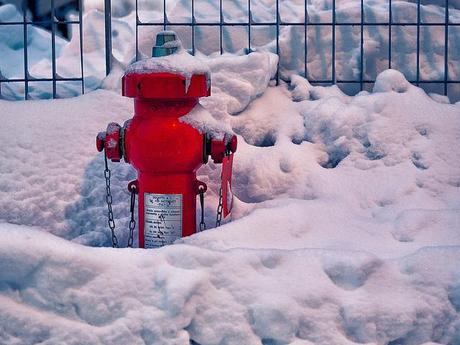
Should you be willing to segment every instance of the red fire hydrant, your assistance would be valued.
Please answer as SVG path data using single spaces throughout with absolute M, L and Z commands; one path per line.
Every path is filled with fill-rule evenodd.
M 189 113 L 198 103 L 200 97 L 210 96 L 210 73 L 185 75 L 175 70 L 173 64 L 182 61 L 176 55 L 187 54 L 187 59 L 195 59 L 182 50 L 180 42 L 174 32 L 167 31 L 158 33 L 155 47 L 152 52 L 152 59 L 140 61 L 124 75 L 122 82 L 123 95 L 134 99 L 134 117 L 126 122 L 123 127 L 115 123 L 109 123 L 106 132 L 99 133 L 97 137 L 97 147 L 99 151 L 105 150 L 106 157 L 115 163 L 123 159 L 137 169 L 138 179 L 129 183 L 128 189 L 138 192 L 139 248 L 153 248 L 172 243 L 178 238 L 196 233 L 196 198 L 198 194 L 202 198 L 207 188 L 206 184 L 196 179 L 196 170 L 208 161 L 209 154 L 215 163 L 223 163 L 221 198 L 224 203 L 224 217 L 230 212 L 231 180 L 231 167 L 233 156 L 237 146 L 236 136 L 226 135 L 219 139 L 213 138 L 207 133 L 203 133 L 178 119 Z M 171 63 L 165 63 L 169 57 L 173 58 Z

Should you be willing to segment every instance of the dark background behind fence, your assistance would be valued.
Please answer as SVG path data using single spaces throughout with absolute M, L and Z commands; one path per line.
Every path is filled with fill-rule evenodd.
M 304 1 L 303 21 L 295 22 L 284 21 L 282 15 L 282 0 L 274 0 L 276 5 L 273 20 L 269 21 L 254 20 L 251 0 L 241 1 L 246 17 L 237 22 L 226 20 L 224 10 L 225 0 L 214 0 L 218 9 L 218 16 L 208 20 L 197 20 L 195 0 L 191 0 L 190 19 L 183 21 L 169 21 L 166 9 L 168 0 L 151 0 L 163 3 L 163 19 L 158 21 L 142 20 L 142 9 L 135 0 L 136 28 L 135 39 L 136 59 L 141 58 L 139 43 L 140 31 L 147 27 L 153 27 L 157 29 L 186 29 L 191 37 L 185 39 L 191 54 L 197 51 L 196 40 L 197 32 L 205 28 L 218 30 L 218 46 L 213 50 L 222 54 L 227 50 L 225 32 L 232 28 L 244 30 L 247 40 L 244 52 L 248 53 L 254 50 L 254 30 L 266 29 L 273 33 L 275 45 L 271 50 L 281 56 L 280 65 L 283 65 L 283 54 L 280 55 L 280 33 L 284 27 L 296 27 L 304 35 L 302 44 L 304 57 L 303 70 L 297 70 L 300 75 L 307 76 L 311 84 L 322 85 L 338 84 L 345 92 L 352 94 L 362 90 L 369 90 L 375 81 L 375 78 L 366 78 L 365 69 L 365 58 L 366 30 L 385 27 L 388 35 L 388 44 L 386 55 L 388 68 L 394 67 L 393 41 L 395 36 L 395 31 L 402 27 L 410 27 L 415 29 L 416 48 L 415 75 L 409 81 L 429 91 L 433 91 L 449 96 L 453 100 L 458 100 L 460 91 L 460 80 L 449 78 L 449 51 L 454 48 L 448 34 L 454 30 L 458 30 L 460 23 L 449 21 L 449 8 L 453 0 L 440 0 L 435 3 L 445 6 L 444 19 L 438 22 L 424 22 L 421 13 L 422 0 L 415 0 L 417 11 L 414 20 L 402 22 L 394 20 L 396 16 L 393 0 L 388 0 L 388 21 L 379 22 L 367 18 L 364 6 L 366 0 L 355 0 L 361 6 L 359 21 L 338 21 L 337 16 L 337 0 L 331 0 L 331 19 L 325 22 L 310 19 L 308 1 Z M 81 92 L 84 93 L 83 48 L 83 1 L 50 0 L 46 1 L 17 1 L 24 15 L 21 22 L 0 22 L 0 26 L 20 25 L 24 27 L 24 42 L 27 42 L 27 26 L 34 25 L 45 27 L 51 32 L 52 74 L 51 78 L 34 78 L 28 71 L 28 57 L 27 44 L 24 44 L 24 78 L 9 79 L 0 74 L 0 97 L 2 83 L 24 83 L 24 98 L 29 99 L 28 87 L 30 82 L 52 82 L 52 98 L 60 97 L 57 87 L 59 83 L 71 81 L 81 83 Z M 81 75 L 63 78 L 56 73 L 56 58 L 55 43 L 56 35 L 66 36 L 65 27 L 69 24 L 75 24 L 79 27 Z M 423 67 L 421 57 L 421 48 L 422 30 L 432 27 L 444 29 L 443 44 L 444 48 L 443 77 L 435 79 L 423 79 L 420 72 Z M 330 72 L 326 78 L 315 78 L 308 69 L 307 57 L 312 43 L 307 38 L 308 30 L 314 30 L 320 27 L 330 28 L 332 37 L 330 50 L 331 58 Z M 337 45 L 337 33 L 345 28 L 359 31 L 358 78 L 339 79 L 337 71 L 340 66 L 336 57 Z M 106 72 L 110 73 L 112 62 L 111 0 L 105 0 L 105 40 Z M 78 20 L 70 21 L 59 15 L 62 9 L 72 5 L 79 13 Z M 27 9 L 33 13 L 32 20 L 25 15 Z M 277 82 L 282 76 L 279 70 L 277 76 Z

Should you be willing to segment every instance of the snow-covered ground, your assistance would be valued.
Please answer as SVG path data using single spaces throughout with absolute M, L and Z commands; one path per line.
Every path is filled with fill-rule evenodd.
M 291 74 L 305 75 L 304 27 L 287 24 L 304 22 L 305 0 L 285 0 L 280 2 L 280 17 L 284 24 L 280 28 L 280 76 L 288 81 Z M 103 0 L 86 0 L 85 5 L 86 11 L 83 28 L 84 69 L 86 89 L 91 90 L 100 87 L 113 88 L 115 84 L 104 84 L 105 69 Z M 114 17 L 112 21 L 113 54 L 115 59 L 113 80 L 135 57 L 135 23 L 134 0 L 112 1 Z M 307 27 L 307 79 L 322 80 L 332 80 L 332 27 L 327 25 Z M 336 26 L 336 80 L 360 80 L 360 26 Z M 444 26 L 423 26 L 420 30 L 420 80 L 444 80 Z M 364 27 L 364 80 L 372 80 L 388 67 L 389 30 L 386 25 Z M 416 26 L 396 26 L 392 26 L 392 67 L 401 71 L 408 80 L 416 80 L 417 71 L 416 59 L 417 31 Z M 13 32 L 10 27 L 0 27 L 0 49 L 8 54 L 8 59 L 0 60 L 0 71 L 7 77 L 23 77 L 22 26 L 15 27 Z M 51 60 L 51 39 L 49 33 L 30 27 L 29 38 L 30 74 L 35 77 L 50 77 L 52 69 Z M 80 77 L 80 47 L 77 24 L 72 27 L 74 34 L 69 45 L 62 40 L 57 40 L 57 74 L 63 77 Z M 460 26 L 451 26 L 448 31 L 448 80 L 460 80 Z M 219 27 L 197 26 L 195 30 L 195 47 L 198 54 L 215 54 L 219 49 Z M 244 54 L 249 45 L 247 28 L 227 26 L 223 28 L 224 52 Z M 276 52 L 276 26 L 251 26 L 251 49 Z M 372 23 L 385 23 L 389 21 L 389 0 L 365 0 L 364 5 L 364 21 Z M 359 23 L 361 19 L 361 1 L 351 0 L 336 0 L 336 22 Z M 422 23 L 445 23 L 445 0 L 421 1 L 420 17 Z M 417 21 L 417 1 L 392 0 L 393 23 L 413 23 Z M 308 0 L 308 20 L 313 23 L 332 23 L 332 0 Z M 250 4 L 253 22 L 275 22 L 276 0 L 252 0 Z M 248 22 L 247 0 L 225 0 L 223 8 L 224 22 Z M 195 0 L 195 17 L 197 22 L 219 22 L 219 1 Z M 191 22 L 191 1 L 168 0 L 166 11 L 170 22 Z M 139 1 L 139 19 L 144 22 L 163 22 L 163 1 Z M 142 56 L 149 56 L 155 34 L 162 26 L 140 26 L 139 31 L 139 48 Z M 31 98 L 50 97 L 52 93 L 52 83 L 31 83 Z M 77 95 L 82 91 L 79 82 L 59 82 L 57 92 L 62 95 Z M 24 92 L 22 84 L 4 84 L 1 91 L 5 97 L 21 99 Z M 22 20 L 20 14 L 10 5 L 0 7 L 0 21 Z M 169 27 L 178 32 L 186 48 L 192 48 L 190 27 L 182 26 Z M 460 5 L 458 1 L 450 0 L 449 17 L 450 23 L 460 23 Z M 460 85 L 449 84 L 449 95 L 452 102 L 460 101 Z M 430 92 L 443 93 L 443 84 L 423 84 L 424 88 Z M 355 94 L 360 86 L 356 84 L 342 84 L 342 88 L 349 94 Z M 365 84 L 367 90 L 372 90 L 372 84 Z
M 112 249 L 107 227 L 103 157 L 95 151 L 95 135 L 111 121 L 122 122 L 132 116 L 132 100 L 119 96 L 120 77 L 134 56 L 134 18 L 132 1 L 114 1 L 113 39 L 114 71 L 105 79 L 103 23 L 100 0 L 85 1 L 84 35 L 86 90 L 104 88 L 76 98 L 50 101 L 0 102 L 0 344 L 164 344 L 237 345 L 378 344 L 397 345 L 460 344 L 460 102 L 460 89 L 450 94 L 451 98 L 425 92 L 406 81 L 415 77 L 415 27 L 394 27 L 394 66 L 404 73 L 386 69 L 387 34 L 383 26 L 365 31 L 366 78 L 378 77 L 377 84 L 351 98 L 336 87 L 314 87 L 303 76 L 303 27 L 285 26 L 281 27 L 280 56 L 281 85 L 273 86 L 278 58 L 274 53 L 274 31 L 253 27 L 254 45 L 261 51 L 237 57 L 212 55 L 218 45 L 218 35 L 197 27 L 195 42 L 204 65 L 208 64 L 212 74 L 212 96 L 200 101 L 209 116 L 206 123 L 237 133 L 240 145 L 235 157 L 233 189 L 235 197 L 233 213 L 222 227 L 213 229 L 221 167 L 210 163 L 199 170 L 199 178 L 210 186 L 206 196 L 206 222 L 211 229 L 157 250 Z M 121 243 L 126 245 L 130 198 L 125 185 L 135 177 L 135 171 L 124 162 L 111 165 L 116 231 Z M 310 27 L 307 34 L 309 40 L 308 77 L 329 78 L 331 73 L 331 28 Z M 443 79 L 444 32 L 441 27 L 422 28 L 421 78 Z M 337 27 L 337 78 L 359 78 L 359 28 Z M 0 27 L 0 72 L 7 77 L 23 77 L 23 29 Z M 47 31 L 29 26 L 29 70 L 34 77 L 51 77 L 50 38 Z M 58 38 L 56 44 L 58 74 L 64 77 L 80 75 L 78 33 L 68 42 Z M 450 27 L 449 77 L 460 80 L 460 27 Z M 245 32 L 225 27 L 225 49 L 240 54 L 247 45 Z M 303 21 L 304 0 L 281 1 L 282 21 Z M 356 21 L 360 13 L 360 1 L 337 0 L 337 18 L 341 21 Z M 394 21 L 413 21 L 416 14 L 416 1 L 393 1 Z M 422 1 L 422 21 L 442 23 L 444 10 L 437 0 Z M 365 1 L 366 20 L 387 21 L 388 1 Z M 309 21 L 330 21 L 330 1 L 310 0 Z M 252 0 L 254 20 L 273 20 L 274 0 Z M 167 11 L 171 20 L 190 19 L 189 1 L 168 1 Z M 225 0 L 225 20 L 244 19 L 246 2 Z M 140 1 L 143 21 L 163 18 L 160 2 Z M 197 20 L 218 16 L 213 2 L 195 0 Z M 149 54 L 155 30 L 148 28 L 140 31 L 141 53 Z M 51 86 L 32 82 L 30 86 L 33 98 L 50 96 Z M 0 21 L 22 20 L 12 6 L 0 6 Z M 13 97 L 22 86 L 2 83 L 3 96 Z M 460 22 L 459 2 L 451 0 L 450 21 Z M 58 92 L 77 95 L 80 85 L 62 83 Z M 190 48 L 190 32 L 185 28 L 174 28 Z
M 234 178 L 235 207 L 230 222 L 157 250 L 94 248 L 88 246 L 109 246 L 102 158 L 95 150 L 95 134 L 113 120 L 120 122 L 132 116 L 132 101 L 112 91 L 99 90 L 80 97 L 65 100 L 14 102 L 0 101 L 0 272 L 0 344 L 242 344 L 246 345 L 355 344 L 460 344 L 460 181 L 460 106 L 409 84 L 400 72 L 390 70 L 380 74 L 373 91 L 349 97 L 335 87 L 313 87 L 301 76 L 292 76 L 291 83 L 269 86 L 276 70 L 277 57 L 263 52 L 239 57 L 218 57 L 208 60 L 212 74 L 213 95 L 200 103 L 221 124 L 239 135 L 239 147 L 235 157 Z M 128 199 L 126 185 L 136 174 L 127 163 L 114 163 L 112 186 L 117 232 L 123 245 L 127 239 Z M 220 167 L 210 163 L 199 170 L 199 178 L 210 186 L 206 198 L 206 221 L 210 226 L 215 218 Z

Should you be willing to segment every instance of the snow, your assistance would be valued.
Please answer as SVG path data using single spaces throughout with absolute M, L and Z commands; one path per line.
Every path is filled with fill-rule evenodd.
M 373 92 L 384 92 L 393 91 L 401 93 L 405 92 L 409 89 L 410 84 L 405 78 L 403 74 L 395 70 L 390 69 L 383 72 L 377 77 L 376 82 L 373 89 Z
M 103 158 L 95 149 L 94 136 L 111 121 L 123 122 L 132 112 L 132 100 L 102 89 L 77 98 L 50 101 L 0 102 L 2 125 L 0 132 L 0 220 L 0 343 L 8 345 L 25 343 L 106 344 L 211 344 L 456 344 L 460 339 L 460 238 L 458 228 L 460 221 L 460 153 L 457 146 L 460 130 L 460 105 L 440 103 L 406 81 L 399 72 L 390 70 L 379 75 L 374 92 L 348 97 L 336 87 L 313 86 L 300 76 L 293 76 L 290 84 L 269 86 L 277 60 L 267 53 L 256 53 L 233 59 L 223 56 L 212 61 L 213 96 L 202 99 L 198 111 L 204 126 L 226 128 L 240 136 L 234 164 L 234 211 L 221 228 L 208 230 L 157 250 L 94 248 L 88 246 L 109 246 L 104 199 Z M 111 167 L 116 231 L 123 245 L 127 240 L 128 202 L 127 182 L 135 178 L 135 172 L 126 163 L 113 163 Z M 209 229 L 215 217 L 220 168 L 211 162 L 199 170 L 199 179 L 208 184 L 205 215 Z
M 278 60 L 276 54 L 254 52 L 244 56 L 221 56 L 212 58 L 208 60 L 209 65 L 212 75 L 212 93 L 210 97 L 202 98 L 200 103 L 204 106 L 199 105 L 191 112 L 185 116 L 181 117 L 181 121 L 188 123 L 203 133 L 207 132 L 211 137 L 220 138 L 226 133 L 233 134 L 233 132 L 228 114 L 235 115 L 244 110 L 249 104 L 253 100 L 262 94 L 266 89 L 269 84 L 271 79 L 275 77 L 277 64 Z M 213 112 L 211 116 L 210 112 L 207 109 Z
M 198 104 L 188 114 L 179 118 L 179 121 L 186 123 L 193 127 L 203 134 L 208 134 L 210 138 L 222 139 L 226 133 L 229 134 L 234 134 L 230 126 L 221 122 L 217 121 L 201 104 Z
M 100 344 L 188 344 L 190 336 L 198 344 L 268 344 L 273 343 L 330 344 L 383 343 L 407 339 L 412 343 L 420 344 L 434 338 L 440 343 L 455 343 L 458 331 L 458 286 L 458 269 L 454 264 L 460 257 L 459 247 L 427 248 L 396 261 L 384 261 L 370 254 L 331 251 L 319 249 L 281 250 L 253 250 L 233 249 L 221 252 L 183 244 L 164 248 L 150 254 L 142 250 L 122 250 L 87 248 L 38 232 L 7 224 L 4 228 L 9 234 L 1 243 L 1 285 L 2 319 L 0 340 L 5 344 L 41 342 L 75 344 L 85 343 Z
M 211 162 L 199 169 L 197 177 L 208 185 L 205 202 L 205 216 L 208 230 L 157 250 L 111 249 L 107 225 L 103 155 L 95 150 L 95 136 L 111 122 L 122 123 L 134 113 L 132 99 L 119 96 L 120 79 L 133 59 L 133 12 L 123 1 L 114 2 L 114 21 L 114 71 L 105 79 L 103 45 L 103 13 L 93 9 L 101 6 L 101 0 L 87 0 L 84 22 L 85 75 L 88 89 L 105 88 L 71 99 L 0 103 L 0 344 L 164 344 L 237 345 L 460 344 L 460 149 L 460 102 L 451 105 L 448 98 L 413 86 L 406 80 L 413 78 L 414 47 L 403 43 L 396 70 L 385 70 L 385 59 L 377 54 L 387 43 L 382 27 L 366 34 L 366 52 L 370 57 L 376 84 L 352 97 L 335 87 L 314 86 L 303 77 L 303 51 L 303 28 L 283 26 L 279 61 L 271 37 L 255 52 L 243 56 L 198 54 L 189 72 L 212 72 L 212 94 L 181 120 L 216 136 L 226 133 L 238 134 L 238 150 L 235 155 L 233 181 L 234 207 L 231 215 L 219 229 L 214 228 L 221 168 Z M 110 163 L 116 232 L 122 246 L 128 242 L 129 196 L 126 186 L 137 175 L 127 163 Z M 344 68 L 337 71 L 340 78 L 357 77 L 358 35 L 356 30 L 338 28 L 337 59 Z M 0 31 L 0 48 L 7 58 L 1 61 L 2 74 L 11 78 L 21 74 L 22 32 L 9 36 Z M 59 75 L 67 77 L 79 72 L 78 34 L 69 43 L 57 38 Z M 28 48 L 38 60 L 29 61 L 36 76 L 51 70 L 43 43 L 49 34 L 30 25 Z M 430 50 L 422 49 L 422 77 L 442 78 L 440 33 L 431 36 Z M 330 74 L 330 56 L 325 50 L 310 48 L 307 69 L 319 77 Z M 304 0 L 282 1 L 282 20 L 302 20 Z M 412 21 L 416 2 L 393 1 L 395 21 Z M 357 20 L 359 1 L 339 0 L 337 16 L 343 20 Z M 327 20 L 332 13 L 326 1 L 314 0 L 309 1 L 310 20 Z M 443 11 L 433 0 L 420 6 L 423 21 L 442 21 Z M 270 20 L 274 1 L 252 1 L 254 19 Z M 365 2 L 366 15 L 384 22 L 387 1 Z M 306 35 L 320 45 L 328 46 L 330 29 L 316 27 Z M 144 17 L 161 19 L 162 10 L 157 3 L 140 1 Z M 169 19 L 186 18 L 184 1 L 168 2 Z M 245 46 L 246 33 L 232 33 L 225 28 L 227 47 Z M 216 47 L 216 42 L 197 27 L 196 42 L 198 49 Z M 413 29 L 394 27 L 397 41 L 415 42 Z M 224 13 L 226 20 L 241 18 L 243 10 L 230 0 Z M 458 50 L 450 49 L 450 74 L 458 79 Z M 0 19 L 20 17 L 11 6 L 0 6 Z M 153 31 L 140 40 L 141 51 L 151 50 Z M 208 8 L 195 14 L 211 16 L 213 7 L 197 0 L 195 6 Z M 46 96 L 47 88 L 31 85 L 33 97 Z M 253 27 L 255 40 L 269 35 L 269 30 Z M 273 80 L 279 62 L 283 81 L 275 88 Z M 158 68 L 147 59 L 130 67 Z M 2 91 L 11 96 L 16 90 L 4 83 Z M 459 10 L 450 9 L 451 21 L 458 21 Z M 76 95 L 77 89 L 70 85 L 66 89 L 67 95 Z M 183 49 L 175 64 L 189 58 Z
M 0 75 L 6 78 L 24 78 L 24 30 L 22 25 L 6 25 L 0 27 L 0 50 L 1 54 L 0 63 Z M 27 30 L 27 39 L 28 63 L 30 75 L 36 78 L 50 78 L 52 74 L 51 69 L 51 63 L 48 64 L 49 68 L 44 68 L 38 69 L 38 66 L 51 60 L 51 41 L 49 32 L 37 27 L 30 25 Z M 0 22 L 10 22 L 17 21 L 21 22 L 23 18 L 16 9 L 14 5 L 7 4 L 5 5 L 0 5 Z M 14 83 L 2 83 L 2 95 L 7 97 L 14 98 L 16 93 L 22 93 L 24 87 Z M 45 96 L 49 92 L 49 88 L 44 87 L 45 84 L 36 83 L 32 82 L 30 85 L 31 97 Z M 56 53 L 58 56 L 67 42 L 60 37 L 56 37 L 55 45 Z

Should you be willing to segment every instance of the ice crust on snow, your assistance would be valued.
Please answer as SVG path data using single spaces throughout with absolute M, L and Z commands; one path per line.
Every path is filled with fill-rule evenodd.
M 460 235 L 458 231 L 460 202 L 460 153 L 456 146 L 460 131 L 460 105 L 438 103 L 420 89 L 409 84 L 404 92 L 395 92 L 404 81 L 395 70 L 379 76 L 379 92 L 363 92 L 351 98 L 335 87 L 312 86 L 306 79 L 293 76 L 290 85 L 268 86 L 276 62 L 271 55 L 257 53 L 236 59 L 218 58 L 214 61 L 213 96 L 202 99 L 199 111 L 203 125 L 229 128 L 240 137 L 234 164 L 233 192 L 235 197 L 231 222 L 154 251 L 86 247 L 79 244 L 109 246 L 102 156 L 94 148 L 94 135 L 111 121 L 123 122 L 132 111 L 132 100 L 102 89 L 75 99 L 49 101 L 15 102 L 0 101 L 2 124 L 0 131 L 0 219 L 9 223 L 0 223 L 0 343 L 8 345 L 20 343 L 163 344 L 262 344 L 455 344 L 460 341 Z M 120 242 L 126 244 L 129 200 L 126 184 L 136 176 L 129 164 L 111 164 L 114 210 Z M 198 170 L 198 178 L 207 184 L 205 217 L 209 226 L 215 218 L 220 178 L 220 167 L 210 163 Z M 60 239 L 48 232 L 73 241 Z

